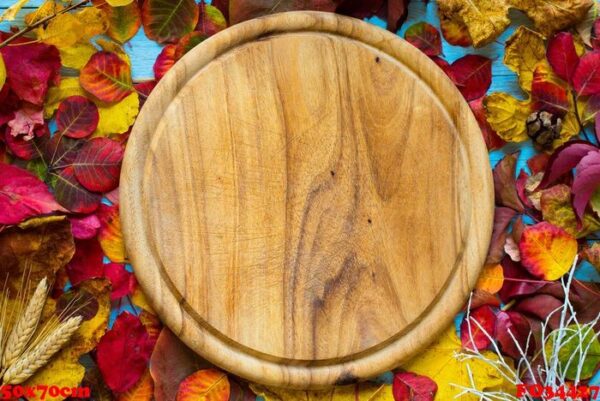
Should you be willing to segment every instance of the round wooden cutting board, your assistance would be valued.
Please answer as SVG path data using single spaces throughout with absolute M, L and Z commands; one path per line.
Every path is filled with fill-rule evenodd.
M 487 152 L 475 119 L 460 93 L 434 62 L 397 36 L 358 20 L 325 13 L 295 11 L 241 23 L 206 40 L 183 57 L 160 82 L 147 101 L 135 125 L 127 147 L 121 182 L 121 211 L 127 249 L 140 284 L 163 321 L 193 350 L 218 366 L 255 382 L 286 387 L 315 388 L 367 378 L 392 368 L 419 352 L 451 322 L 475 283 L 488 249 L 493 217 L 493 188 Z

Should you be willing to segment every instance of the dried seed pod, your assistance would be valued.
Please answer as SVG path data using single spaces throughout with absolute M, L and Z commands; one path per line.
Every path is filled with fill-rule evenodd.
M 550 150 L 554 141 L 559 138 L 562 127 L 562 119 L 559 117 L 547 111 L 537 111 L 530 114 L 526 120 L 527 132 L 536 147 L 542 150 Z

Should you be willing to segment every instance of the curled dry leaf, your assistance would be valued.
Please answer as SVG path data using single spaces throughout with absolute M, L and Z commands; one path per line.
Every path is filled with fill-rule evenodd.
M 534 0 L 523 2 L 507 0 L 477 0 L 473 1 L 461 0 L 446 0 L 439 3 L 440 18 L 454 21 L 458 24 L 466 27 L 475 47 L 480 47 L 496 39 L 510 24 L 508 13 L 510 8 L 516 8 L 524 12 L 534 23 L 536 30 L 547 36 L 571 26 L 584 19 L 588 11 L 593 5 L 593 0 L 569 0 L 563 3 L 559 4 L 542 0 Z

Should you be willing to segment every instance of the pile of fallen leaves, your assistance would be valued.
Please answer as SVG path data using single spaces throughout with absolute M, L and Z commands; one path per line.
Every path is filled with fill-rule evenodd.
M 127 261 L 120 228 L 118 187 L 121 163 L 129 132 L 146 97 L 175 62 L 201 41 L 233 24 L 271 12 L 306 9 L 336 12 L 360 18 L 382 17 L 395 32 L 407 16 L 408 0 L 214 0 L 212 5 L 181 0 L 166 8 L 164 0 L 100 0 L 68 4 L 47 0 L 37 9 L 24 16 L 25 30 L 0 33 L 0 278 L 15 288 L 26 269 L 35 283 L 45 277 L 54 285 L 44 315 L 60 314 L 67 304 L 80 303 L 83 322 L 70 344 L 23 385 L 54 384 L 67 387 L 90 386 L 94 399 L 127 401 L 252 400 L 259 394 L 267 400 L 310 399 L 387 400 L 404 401 L 449 400 L 460 391 L 450 384 L 465 384 L 469 378 L 468 364 L 455 358 L 456 351 L 477 349 L 486 354 L 494 341 L 507 359 L 519 357 L 512 338 L 531 351 L 533 363 L 542 348 L 538 335 L 541 321 L 565 299 L 557 280 L 566 275 L 576 254 L 600 270 L 600 114 L 600 29 L 591 0 L 566 0 L 563 8 L 546 1 L 439 0 L 440 30 L 424 21 L 408 27 L 404 38 L 425 53 L 447 73 L 473 109 L 489 149 L 500 149 L 508 142 L 530 141 L 538 152 L 526 162 L 510 153 L 493 169 L 497 204 L 492 243 L 484 270 L 471 301 L 469 318 L 492 334 L 491 338 L 476 330 L 473 336 L 465 336 L 465 318 L 459 331 L 452 326 L 428 350 L 389 377 L 323 392 L 303 393 L 248 384 L 229 376 L 195 356 L 159 321 L 138 287 Z M 509 8 L 519 9 L 532 20 L 532 28 L 520 26 L 505 43 L 504 64 L 515 73 L 523 94 L 522 100 L 505 93 L 487 93 L 492 81 L 492 59 L 473 53 L 450 63 L 443 59 L 442 44 L 480 47 L 495 40 L 509 24 Z M 154 64 L 155 80 L 133 82 L 130 60 L 123 46 L 142 28 L 147 37 L 165 46 Z M 580 322 L 592 321 L 600 312 L 600 289 L 594 283 L 575 280 L 570 298 Z M 515 392 L 505 379 L 485 365 L 471 361 L 472 378 L 478 388 Z M 1 18 L 12 20 L 27 0 L 19 0 Z M 596 357 L 582 362 L 591 378 L 599 361 Z

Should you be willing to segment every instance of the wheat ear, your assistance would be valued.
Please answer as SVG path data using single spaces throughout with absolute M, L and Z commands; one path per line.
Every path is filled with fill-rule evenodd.
M 52 332 L 32 349 L 26 352 L 12 365 L 8 368 L 3 377 L 3 384 L 19 384 L 25 381 L 36 372 L 36 370 L 45 365 L 56 352 L 69 340 L 72 335 L 80 326 L 82 318 L 79 316 L 72 317 L 59 325 L 57 329 Z
M 38 285 L 22 316 L 17 321 L 13 327 L 10 334 L 6 340 L 5 348 L 2 357 L 2 366 L 6 368 L 14 364 L 15 362 L 24 351 L 36 329 L 47 297 L 47 281 L 45 277 Z

